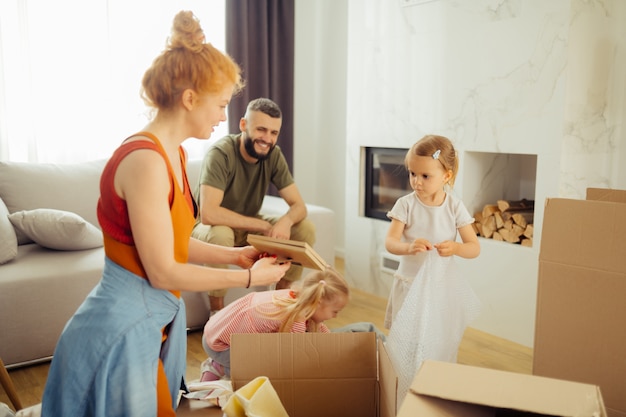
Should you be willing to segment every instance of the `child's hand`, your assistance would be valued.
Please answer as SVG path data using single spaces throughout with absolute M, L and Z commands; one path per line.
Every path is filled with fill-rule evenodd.
M 266 256 L 261 258 L 255 262 L 251 269 L 251 286 L 255 286 L 262 285 L 262 286 L 274 284 L 280 280 L 291 266 L 291 262 L 277 263 L 277 258 L 274 256 Z
M 428 240 L 424 239 L 417 239 L 410 243 L 409 248 L 409 254 L 413 255 L 414 254 L 427 251 L 433 249 L 433 246 Z
M 447 257 L 455 255 L 457 246 L 457 242 L 451 241 L 444 241 L 442 242 L 434 245 L 434 246 L 437 250 L 438 254 L 443 257 Z

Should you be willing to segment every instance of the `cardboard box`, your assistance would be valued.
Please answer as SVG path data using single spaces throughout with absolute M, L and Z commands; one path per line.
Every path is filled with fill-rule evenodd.
M 550 199 L 546 200 L 539 260 L 536 324 L 533 359 L 533 374 L 597 385 L 601 388 L 609 417 L 626 417 L 626 191 L 595 189 L 588 189 L 588 200 Z
M 398 413 L 398 417 L 409 417 L 462 416 L 467 417 L 541 415 L 549 416 L 604 417 L 606 413 L 599 387 L 592 385 L 559 380 L 555 379 L 436 361 L 425 361 L 414 379 Z
M 610 189 L 588 188 L 586 195 L 586 200 L 602 201 L 606 201 L 620 203 L 626 203 L 626 191 Z
M 375 333 L 357 333 L 317 333 L 293 334 L 287 333 L 265 334 L 237 334 L 232 336 L 231 359 L 231 377 L 235 390 L 258 376 L 267 376 L 280 398 L 290 417 L 394 417 L 396 412 L 397 378 L 382 342 L 377 340 Z

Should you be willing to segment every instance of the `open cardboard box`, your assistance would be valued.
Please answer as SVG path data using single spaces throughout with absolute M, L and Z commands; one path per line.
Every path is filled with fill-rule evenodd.
M 398 413 L 398 417 L 432 417 L 455 416 L 471 417 L 536 415 L 541 416 L 605 417 L 606 413 L 599 387 L 593 385 L 464 365 L 433 361 L 425 361 L 414 379 Z
M 397 378 L 383 344 L 374 333 L 355 333 L 318 333 L 236 334 L 232 336 L 231 359 L 231 379 L 236 390 L 258 376 L 267 376 L 280 398 L 290 417 L 395 417 L 396 410 Z
M 276 391 L 290 417 L 396 417 L 397 377 L 383 344 L 374 333 L 361 332 L 348 333 L 310 333 L 234 334 L 231 340 L 231 378 L 235 391 L 259 376 L 266 376 Z M 177 416 L 223 416 L 222 410 L 200 401 L 183 398 L 177 411 Z
M 546 200 L 539 259 L 536 325 L 533 358 L 533 374 L 597 385 L 601 388 L 609 417 L 626 417 L 626 191 L 601 189 L 587 189 L 587 201 L 555 198 Z

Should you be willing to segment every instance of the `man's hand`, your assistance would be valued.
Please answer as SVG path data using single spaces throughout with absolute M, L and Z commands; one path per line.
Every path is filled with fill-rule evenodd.
M 265 235 L 269 237 L 281 239 L 289 239 L 292 225 L 290 221 L 284 217 L 280 218 L 269 230 Z

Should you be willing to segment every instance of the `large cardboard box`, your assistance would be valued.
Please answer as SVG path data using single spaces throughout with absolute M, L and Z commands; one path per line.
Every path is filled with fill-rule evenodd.
M 595 189 L 588 189 L 587 200 L 547 199 L 545 207 L 539 261 L 536 326 L 533 357 L 533 373 L 543 376 L 600 385 L 609 417 L 626 417 L 626 191 Z
M 231 378 L 235 391 L 259 376 L 266 376 L 276 391 L 290 417 L 395 417 L 397 410 L 396 400 L 398 379 L 384 346 L 375 333 L 356 332 L 352 333 L 308 333 L 234 334 L 231 339 Z M 210 407 L 204 402 L 183 398 L 177 411 L 177 416 L 211 416 L 220 417 L 224 414 L 219 407 Z
M 593 385 L 464 365 L 433 361 L 425 361 L 418 372 L 399 410 L 398 417 L 433 417 L 452 416 L 475 417 L 498 416 L 548 416 L 605 417 L 606 413 L 599 387 Z
M 237 334 L 232 336 L 231 361 L 231 379 L 236 390 L 258 376 L 267 376 L 280 398 L 290 417 L 394 417 L 396 412 L 397 378 L 382 342 L 376 338 L 375 333 L 315 333 L 293 334 L 288 333 L 266 334 Z

